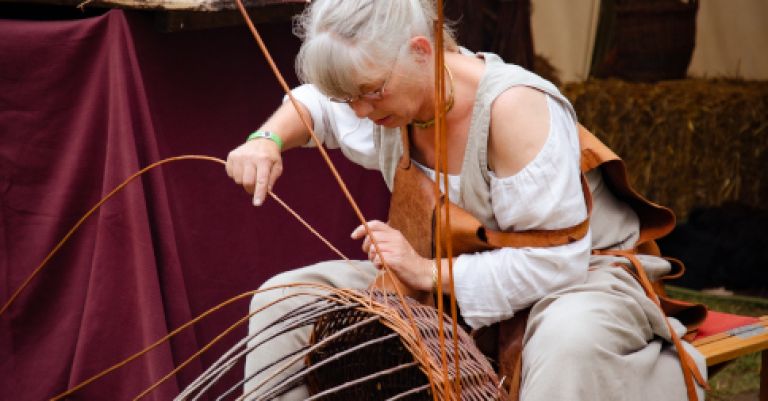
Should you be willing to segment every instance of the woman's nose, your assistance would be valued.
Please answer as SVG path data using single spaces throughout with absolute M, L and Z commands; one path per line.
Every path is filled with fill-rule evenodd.
M 349 104 L 352 109 L 355 113 L 358 118 L 366 118 L 373 110 L 373 106 L 368 102 L 364 100 L 359 99 L 351 102 Z

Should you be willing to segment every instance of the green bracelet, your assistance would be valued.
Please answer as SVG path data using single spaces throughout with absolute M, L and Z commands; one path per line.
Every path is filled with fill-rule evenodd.
M 274 132 L 257 130 L 248 136 L 246 142 L 250 141 L 254 139 L 263 138 L 268 139 L 272 141 L 277 144 L 280 151 L 282 151 L 283 146 L 283 142 L 281 138 L 276 134 Z

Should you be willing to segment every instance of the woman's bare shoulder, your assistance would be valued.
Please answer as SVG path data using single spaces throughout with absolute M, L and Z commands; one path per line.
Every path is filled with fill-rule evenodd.
M 498 177 L 502 177 L 514 175 L 521 170 L 536 157 L 546 142 L 549 133 L 550 119 L 546 96 L 542 91 L 526 86 L 514 86 L 500 94 L 494 101 L 491 111 L 491 123 L 489 139 L 489 165 Z

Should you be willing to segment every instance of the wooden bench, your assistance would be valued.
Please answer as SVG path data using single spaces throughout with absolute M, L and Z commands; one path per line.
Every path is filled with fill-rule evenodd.
M 715 367 L 742 356 L 757 352 L 762 352 L 761 361 L 759 401 L 768 401 L 768 315 L 757 318 L 752 318 L 753 322 L 713 334 L 697 338 L 691 343 L 705 356 L 708 367 Z M 746 318 L 741 316 L 720 313 L 711 311 L 707 321 L 711 319 Z

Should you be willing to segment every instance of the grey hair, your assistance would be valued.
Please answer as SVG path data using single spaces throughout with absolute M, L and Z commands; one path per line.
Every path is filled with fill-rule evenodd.
M 321 92 L 331 96 L 342 97 L 360 95 L 360 85 L 374 82 L 386 74 L 391 69 L 411 37 L 424 36 L 434 44 L 433 23 L 437 16 L 433 0 L 319 0 L 314 2 L 295 20 L 294 33 L 304 40 L 296 60 L 296 71 L 302 82 L 315 84 Z M 444 29 L 444 42 L 447 49 L 456 49 L 456 45 L 452 30 L 447 25 Z

